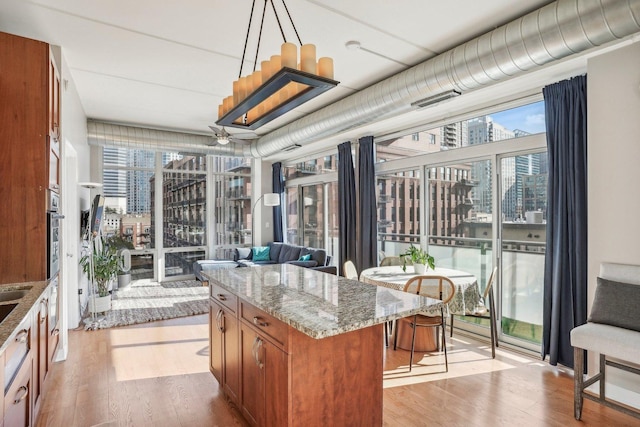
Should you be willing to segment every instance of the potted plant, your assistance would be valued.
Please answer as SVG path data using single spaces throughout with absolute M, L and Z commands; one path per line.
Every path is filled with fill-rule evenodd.
M 92 252 L 84 255 L 80 260 L 80 265 L 91 281 L 92 274 L 95 285 L 95 298 L 90 298 L 89 303 L 89 311 L 93 313 L 103 312 L 110 309 L 111 297 L 109 290 L 109 284 L 116 276 L 119 270 L 120 260 L 115 247 L 104 244 L 102 245 L 96 245 L 94 240 L 92 243 L 94 247 Z
M 429 268 L 434 269 L 435 267 L 435 262 L 434 257 L 429 255 L 427 251 L 423 250 L 422 248 L 411 245 L 404 253 L 399 256 L 403 259 L 403 264 L 402 268 L 406 273 L 407 258 L 409 258 L 414 267 L 415 274 L 424 274 L 427 264 Z
M 108 246 L 116 248 L 118 259 L 119 257 L 119 267 L 117 275 L 117 289 L 125 289 L 131 283 L 131 275 L 130 271 L 131 257 L 130 250 L 135 249 L 132 243 L 118 236 L 111 236 L 105 241 Z

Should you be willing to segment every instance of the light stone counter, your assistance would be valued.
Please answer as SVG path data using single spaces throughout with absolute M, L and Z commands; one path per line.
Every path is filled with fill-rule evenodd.
M 0 324 L 0 353 L 5 350 L 12 338 L 16 334 L 16 330 L 23 320 L 29 315 L 31 310 L 50 283 L 47 281 L 37 281 L 35 282 L 28 282 L 12 284 L 0 284 L 0 291 L 21 290 L 30 290 L 25 296 L 16 301 L 12 301 L 0 302 L 0 306 L 17 302 L 17 305 Z
M 318 339 L 337 335 L 419 313 L 428 308 L 435 308 L 443 305 L 440 300 L 418 296 L 317 271 L 288 264 L 271 265 L 230 269 L 210 270 L 204 269 L 202 274 L 214 283 L 287 324 L 313 338 Z

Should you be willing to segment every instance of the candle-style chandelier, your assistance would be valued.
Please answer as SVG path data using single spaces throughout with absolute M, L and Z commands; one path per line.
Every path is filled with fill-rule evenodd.
M 333 59 L 326 57 L 319 58 L 316 63 L 316 47 L 312 44 L 302 44 L 296 28 L 284 0 L 282 3 L 298 40 L 300 47 L 300 59 L 298 63 L 298 47 L 293 43 L 288 43 L 279 18 L 273 0 L 264 0 L 262 15 L 258 37 L 253 72 L 243 76 L 242 71 L 253 18 L 256 0 L 253 0 L 240 68 L 239 77 L 233 84 L 233 94 L 226 97 L 218 108 L 218 118 L 216 125 L 254 130 L 335 86 L 340 82 L 333 80 Z M 280 55 L 272 55 L 269 60 L 260 61 L 260 69 L 257 69 L 259 50 L 267 4 L 270 3 L 284 41 L 281 47 Z

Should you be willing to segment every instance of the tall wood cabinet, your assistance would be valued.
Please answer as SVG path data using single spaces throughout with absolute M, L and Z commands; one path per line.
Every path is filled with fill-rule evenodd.
M 47 189 L 60 190 L 59 168 L 60 150 L 59 144 L 60 126 L 60 78 L 48 44 L 0 32 L 0 125 L 0 201 L 0 242 L 11 243 L 0 246 L 0 284 L 47 280 Z

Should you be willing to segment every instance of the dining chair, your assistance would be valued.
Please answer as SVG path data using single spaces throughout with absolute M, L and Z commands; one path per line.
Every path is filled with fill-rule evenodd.
M 443 305 L 440 309 L 440 316 L 431 316 L 420 314 L 400 319 L 397 321 L 406 323 L 412 328 L 412 338 L 409 371 L 411 372 L 412 368 L 415 344 L 415 333 L 417 327 L 427 327 L 436 328 L 436 332 L 441 332 L 442 342 L 442 350 L 444 351 L 446 372 L 448 372 L 448 364 L 446 342 L 446 318 L 444 314 L 444 308 L 449 301 L 453 298 L 455 291 L 455 286 L 451 279 L 444 276 L 432 275 L 421 275 L 410 278 L 406 283 L 403 290 L 410 293 L 432 298 L 442 300 Z M 396 324 L 396 332 L 394 338 L 394 351 L 397 346 L 397 337 L 400 330 Z
M 478 318 L 489 319 L 490 323 L 491 346 L 492 352 L 492 358 L 495 358 L 495 348 L 498 347 L 496 314 L 493 289 L 493 285 L 497 272 L 497 265 L 492 271 L 482 296 L 483 306 L 475 307 L 473 312 L 464 314 L 464 316 Z M 453 337 L 454 315 L 451 312 L 450 336 Z M 486 306 L 488 301 L 489 307 Z M 458 316 L 462 316 L 461 314 L 457 314 Z
M 356 268 L 354 263 L 349 260 L 344 263 L 343 267 L 343 271 L 344 277 L 348 278 L 346 279 L 358 280 L 359 276 L 359 275 Z
M 380 262 L 380 267 L 387 266 L 402 266 L 403 264 L 402 258 L 398 256 L 385 256 Z

